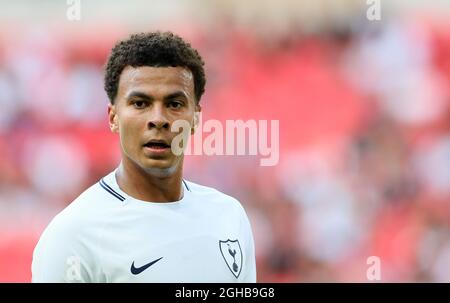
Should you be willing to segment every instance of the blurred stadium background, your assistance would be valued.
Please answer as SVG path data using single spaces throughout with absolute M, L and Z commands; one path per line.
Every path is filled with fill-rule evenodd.
M 253 224 L 257 252 L 258 282 L 366 282 L 367 257 L 378 256 L 381 260 L 381 282 L 450 281 L 450 1 L 381 0 L 381 21 L 369 21 L 365 16 L 369 6 L 365 0 L 226 0 L 116 1 L 81 1 L 81 21 L 69 21 L 66 16 L 68 1 L 31 1 L 0 1 L 0 282 L 30 282 L 32 252 L 40 234 L 51 218 L 82 191 L 116 166 L 119 158 L 118 139 L 109 132 L 106 113 L 107 97 L 103 90 L 103 64 L 112 45 L 134 31 L 172 30 L 191 41 L 205 58 L 208 80 L 206 94 L 203 99 L 203 119 L 276 119 L 280 121 L 280 163 L 272 167 L 259 167 L 259 157 L 241 156 L 190 156 L 186 162 L 186 178 L 218 188 L 242 200 Z

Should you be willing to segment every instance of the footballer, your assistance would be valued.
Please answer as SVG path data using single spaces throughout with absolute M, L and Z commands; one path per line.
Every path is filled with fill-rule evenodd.
M 193 134 L 198 123 L 198 114 L 201 110 L 200 101 L 206 83 L 203 60 L 196 50 L 180 37 L 170 32 L 151 32 L 132 35 L 114 46 L 106 64 L 104 87 L 109 98 L 108 113 L 110 130 L 120 137 L 121 161 L 115 169 L 85 191 L 53 219 L 42 234 L 33 254 L 32 282 L 256 282 L 255 248 L 251 227 L 245 211 L 237 200 L 215 189 L 191 182 L 183 178 L 183 153 L 178 154 L 173 152 L 171 145 L 177 133 L 171 130 L 175 121 L 185 120 L 190 127 L 189 133 Z

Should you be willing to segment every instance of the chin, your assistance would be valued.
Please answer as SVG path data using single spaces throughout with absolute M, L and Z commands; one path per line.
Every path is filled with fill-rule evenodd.
M 177 171 L 177 167 L 176 166 L 172 166 L 172 167 L 163 168 L 155 167 L 149 167 L 145 168 L 146 173 L 153 176 L 160 178 L 170 177 L 171 176 Z
M 147 159 L 144 164 L 140 166 L 149 174 L 158 177 L 167 177 L 172 175 L 176 172 L 178 167 L 179 161 L 172 161 L 164 159 Z

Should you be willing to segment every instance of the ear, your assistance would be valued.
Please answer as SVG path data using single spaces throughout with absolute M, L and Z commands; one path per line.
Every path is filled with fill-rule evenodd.
M 198 104 L 197 103 L 194 114 L 194 118 L 191 130 L 191 135 L 193 135 L 194 134 L 196 130 L 199 125 L 200 118 L 202 107 Z
M 108 107 L 108 115 L 110 128 L 112 132 L 117 133 L 119 132 L 118 118 L 115 105 L 109 104 Z

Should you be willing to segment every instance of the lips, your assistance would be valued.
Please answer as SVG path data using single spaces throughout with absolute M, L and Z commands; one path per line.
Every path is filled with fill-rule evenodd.
M 144 144 L 144 146 L 152 149 L 161 149 L 170 148 L 170 144 L 166 143 L 168 142 L 164 140 L 151 140 Z

